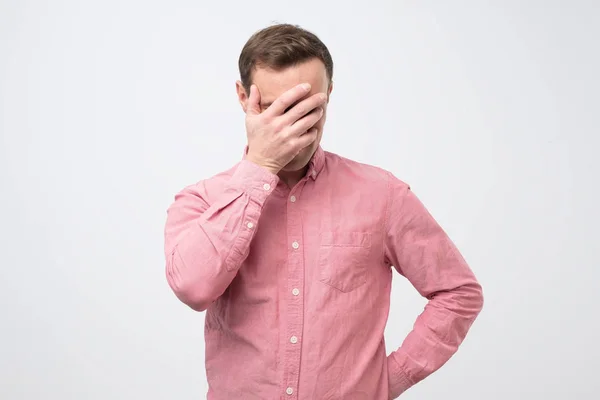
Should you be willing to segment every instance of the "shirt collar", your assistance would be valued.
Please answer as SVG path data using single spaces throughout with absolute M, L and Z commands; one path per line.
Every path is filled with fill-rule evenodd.
M 309 167 L 307 173 L 309 177 L 315 180 L 323 168 L 325 161 L 325 153 L 321 146 L 319 145 L 309 163 Z M 244 151 L 243 155 L 243 159 L 245 159 L 247 155 L 248 149 L 248 145 L 246 145 Z
M 308 174 L 314 181 L 323 168 L 325 163 L 325 153 L 321 146 L 319 145 L 312 158 L 309 164 Z

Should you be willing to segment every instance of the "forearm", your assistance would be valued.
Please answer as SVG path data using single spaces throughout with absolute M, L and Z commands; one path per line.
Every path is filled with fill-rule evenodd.
M 412 330 L 407 336 L 399 349 L 388 356 L 388 372 L 390 376 L 390 392 L 395 398 L 410 387 L 427 377 L 444 365 L 457 351 L 483 306 L 483 296 L 481 286 L 474 279 L 454 289 L 433 294 L 423 312 L 417 319 Z

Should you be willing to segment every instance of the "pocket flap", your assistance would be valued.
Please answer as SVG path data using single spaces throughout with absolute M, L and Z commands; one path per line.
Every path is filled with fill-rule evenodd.
M 321 245 L 324 246 L 349 247 L 363 247 L 367 248 L 371 246 L 371 235 L 367 232 L 321 232 Z

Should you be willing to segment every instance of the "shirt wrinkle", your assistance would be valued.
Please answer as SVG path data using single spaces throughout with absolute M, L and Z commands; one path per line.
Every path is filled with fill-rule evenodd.
M 258 395 L 262 398 L 299 400 L 359 398 L 385 400 L 396 398 L 442 366 L 457 350 L 483 305 L 481 286 L 453 243 L 406 184 L 384 169 L 349 160 L 318 147 L 309 164 L 307 175 L 294 188 L 282 190 L 279 177 L 244 158 L 232 168 L 188 187 L 177 194 L 167 213 L 165 232 L 166 279 L 180 301 L 197 311 L 206 311 L 205 332 L 205 360 L 209 400 L 222 400 Z M 400 347 L 388 353 L 383 339 L 389 312 L 392 264 L 429 301 Z

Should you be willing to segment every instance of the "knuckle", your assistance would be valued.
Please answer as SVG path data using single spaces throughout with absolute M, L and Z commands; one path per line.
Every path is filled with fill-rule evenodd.
M 285 96 L 279 98 L 273 103 L 276 103 L 277 108 L 286 108 L 287 106 L 288 101 L 287 101 Z
M 283 121 L 277 120 L 273 120 L 271 124 L 272 128 L 277 132 L 280 132 L 284 130 L 285 128 L 285 123 L 284 125 Z

